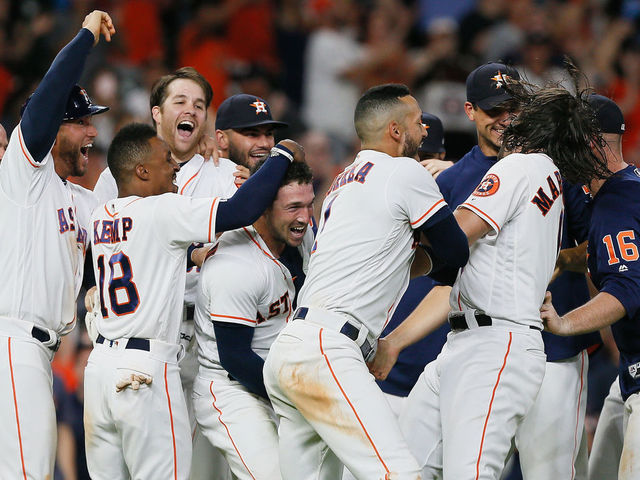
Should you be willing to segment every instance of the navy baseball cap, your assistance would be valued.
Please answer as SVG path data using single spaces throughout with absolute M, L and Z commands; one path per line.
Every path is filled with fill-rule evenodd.
M 237 94 L 226 99 L 219 107 L 217 113 L 215 126 L 216 130 L 237 129 L 246 128 L 264 125 L 270 125 L 276 128 L 288 127 L 286 123 L 273 120 L 269 105 L 261 98 L 253 95 L 245 94 Z
M 444 132 L 442 122 L 437 116 L 422 112 L 421 120 L 427 131 L 427 135 L 423 140 L 418 150 L 419 152 L 438 153 L 445 152 L 444 143 Z
M 512 98 L 512 97 L 502 86 L 510 80 L 519 80 L 520 76 L 516 69 L 501 63 L 487 63 L 477 68 L 469 74 L 466 81 L 467 101 L 471 102 L 483 110 L 490 110 L 503 102 Z
M 84 89 L 78 85 L 74 85 L 68 98 L 63 119 L 63 121 L 72 120 L 91 115 L 95 115 L 103 113 L 109 110 L 108 106 L 97 105 L 93 104 L 85 89 Z M 32 97 L 30 95 L 20 109 L 20 116 L 22 116 L 23 112 Z
M 604 96 L 596 94 L 593 94 L 588 97 L 587 101 L 595 111 L 598 122 L 603 133 L 623 134 L 625 130 L 625 126 L 623 114 L 617 104 L 610 99 Z

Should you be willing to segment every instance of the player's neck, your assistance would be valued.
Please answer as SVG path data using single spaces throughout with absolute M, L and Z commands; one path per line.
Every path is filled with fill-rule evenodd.
M 285 243 L 281 241 L 275 239 L 271 234 L 267 224 L 267 220 L 262 215 L 253 225 L 255 229 L 267 246 L 272 255 L 276 258 L 279 258 L 283 251 L 285 247 Z
M 380 152 L 384 153 L 393 157 L 397 157 L 402 156 L 402 145 L 392 140 L 393 139 L 384 138 L 374 142 L 361 142 L 361 150 L 371 150 Z

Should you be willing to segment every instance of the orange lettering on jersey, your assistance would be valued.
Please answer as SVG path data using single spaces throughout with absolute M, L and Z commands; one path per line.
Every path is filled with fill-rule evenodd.
M 498 176 L 494 174 L 488 174 L 480 183 L 472 195 L 482 197 L 490 196 L 496 193 L 499 189 L 500 184 L 500 180 Z
M 544 191 L 543 187 L 541 187 L 537 190 L 537 194 L 531 199 L 531 203 L 532 203 L 538 207 L 544 217 L 548 213 L 556 199 L 560 196 L 561 192 L 561 181 L 557 186 L 554 182 L 551 176 L 547 176 L 547 183 L 550 189 L 551 197 Z M 556 178 L 560 178 L 557 175 Z

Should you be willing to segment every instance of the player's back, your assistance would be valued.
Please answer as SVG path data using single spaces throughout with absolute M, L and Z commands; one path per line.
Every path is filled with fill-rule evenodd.
M 409 280 L 409 269 L 414 253 L 413 249 L 414 239 L 412 226 L 416 227 L 425 222 L 445 204 L 431 175 L 415 160 L 403 157 L 394 158 L 381 152 L 366 150 L 359 153 L 354 163 L 335 179 L 324 202 L 321 222 L 312 253 L 307 277 L 298 302 L 300 306 L 318 307 L 352 316 L 368 327 L 373 334 L 379 335 L 393 312 Z
M 92 240 L 94 271 L 100 293 L 103 318 L 98 318 L 98 331 L 108 339 L 137 337 L 158 339 L 170 343 L 176 343 L 178 339 L 178 330 L 181 319 L 186 270 L 186 249 L 193 242 L 211 242 L 215 236 L 214 228 L 217 199 L 194 199 L 174 194 L 165 194 L 143 198 L 135 196 L 115 199 L 96 209 L 92 218 L 93 232 Z
M 467 208 L 477 214 L 493 227 L 493 231 L 477 241 L 471 249 L 469 261 L 459 275 L 451 295 L 452 307 L 464 310 L 464 305 L 481 310 L 493 318 L 508 320 L 541 328 L 539 309 L 554 268 L 560 243 L 563 210 L 561 177 L 557 168 L 546 154 L 529 154 L 511 154 L 492 167 L 475 191 L 461 207 Z
M 39 163 L 34 162 L 24 143 L 19 125 L 14 131 L 0 167 L 0 217 L 3 227 L 0 236 L 2 267 L 5 280 L 0 284 L 0 315 L 30 321 L 61 333 L 72 326 L 76 314 L 75 303 L 78 280 L 82 275 L 87 236 L 86 229 L 77 222 L 72 190 L 55 174 L 53 158 L 50 153 Z

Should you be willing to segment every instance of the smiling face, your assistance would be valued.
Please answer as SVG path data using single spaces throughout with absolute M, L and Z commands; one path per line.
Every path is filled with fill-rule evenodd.
M 279 255 L 286 245 L 296 247 L 301 244 L 313 213 L 313 202 L 314 198 L 313 185 L 309 183 L 301 183 L 293 182 L 281 187 L 271 207 L 266 210 L 263 216 L 268 234 L 264 236 L 267 243 L 274 254 Z
M 167 88 L 167 96 L 161 105 L 152 107 L 152 116 L 157 125 L 158 135 L 166 142 L 175 158 L 180 161 L 188 161 L 196 152 L 198 143 L 204 133 L 207 116 L 205 96 L 202 87 L 192 80 L 180 78 L 171 82 Z
M 87 116 L 80 118 L 63 122 L 59 128 L 55 143 L 52 150 L 56 172 L 63 180 L 71 176 L 81 176 L 85 174 L 87 169 L 89 158 L 88 152 L 93 145 L 93 141 L 97 135 L 97 131 L 92 122 L 92 116 Z
M 496 108 L 486 111 L 474 106 L 469 102 L 465 102 L 465 111 L 470 120 L 475 121 L 478 140 L 478 145 L 483 153 L 487 156 L 496 156 L 502 144 L 502 135 L 505 129 L 511 122 L 515 118 L 515 114 L 513 110 L 502 108 Z
M 271 124 L 258 126 L 234 130 L 234 129 L 225 130 L 227 145 L 226 152 L 230 160 L 239 165 L 242 165 L 250 169 L 254 167 L 259 161 L 267 157 L 275 144 L 274 133 L 274 128 Z
M 151 148 L 149 155 L 145 159 L 143 166 L 148 172 L 148 184 L 150 191 L 149 195 L 158 195 L 166 193 L 177 193 L 178 189 L 176 175 L 180 168 L 173 157 L 166 143 L 158 137 L 153 137 L 148 141 Z

